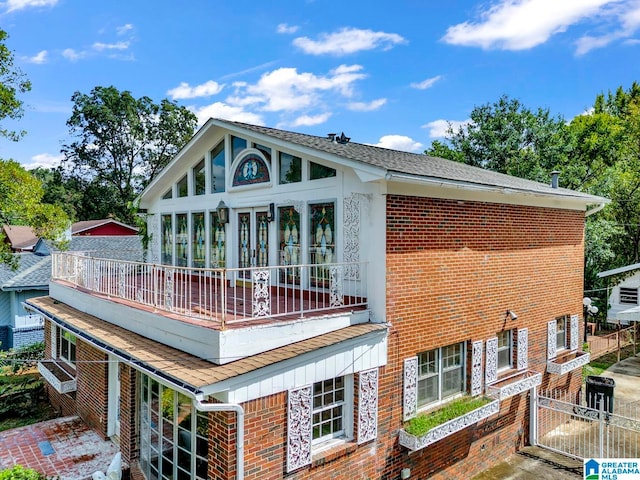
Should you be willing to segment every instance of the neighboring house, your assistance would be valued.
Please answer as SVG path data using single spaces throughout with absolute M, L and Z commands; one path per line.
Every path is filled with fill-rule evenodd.
M 44 340 L 44 328 L 42 316 L 24 308 L 26 299 L 48 295 L 51 276 L 51 248 L 48 242 L 39 239 L 33 248 L 33 252 L 15 253 L 18 260 L 18 269 L 12 270 L 8 265 L 0 264 L 0 350 L 16 348 Z M 72 237 L 67 251 L 72 252 L 83 253 L 99 251 L 102 257 L 136 261 L 142 260 L 142 247 L 140 237 L 136 235 L 124 236 Z
M 126 236 L 135 235 L 138 233 L 138 229 L 129 225 L 120 222 L 113 219 L 109 218 L 105 219 L 82 221 L 72 224 L 71 231 L 72 236 L 115 236 L 122 235 Z
M 622 267 L 598 273 L 598 278 L 606 278 L 613 277 L 622 279 L 617 281 L 614 285 L 607 289 L 608 295 L 608 299 L 607 322 L 624 325 L 629 325 L 630 322 L 636 322 L 640 321 L 640 304 L 638 300 L 638 294 L 640 286 L 640 262 Z
M 4 241 L 9 244 L 11 250 L 15 252 L 32 251 L 38 239 L 33 229 L 28 226 L 3 225 L 2 230 L 4 234 Z
M 40 364 L 52 403 L 66 415 L 78 414 L 101 434 L 117 442 L 134 478 L 256 479 L 301 478 L 465 478 L 501 460 L 529 441 L 529 393 L 540 387 L 576 394 L 581 384 L 581 367 L 590 357 L 580 352 L 585 218 L 599 209 L 607 200 L 431 157 L 350 142 L 344 135 L 324 138 L 211 118 L 139 197 L 151 237 L 146 263 L 131 263 L 65 252 L 53 254 L 53 274 L 49 297 L 27 300 L 31 308 L 45 317 L 46 360 Z M 490 395 L 493 401 L 428 438 L 413 438 L 404 431 L 405 421 L 420 413 L 429 413 L 462 396 Z

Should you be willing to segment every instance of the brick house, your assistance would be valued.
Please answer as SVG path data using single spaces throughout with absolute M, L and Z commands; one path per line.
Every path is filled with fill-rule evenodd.
M 350 142 L 343 134 L 324 138 L 211 118 L 139 197 L 151 237 L 145 264 L 55 252 L 49 296 L 27 301 L 45 319 L 46 359 L 41 365 L 52 403 L 65 414 L 77 414 L 105 437 L 117 442 L 134 478 L 258 479 L 285 478 L 413 479 L 469 477 L 528 443 L 530 392 L 540 387 L 578 392 L 587 355 L 579 351 L 585 216 L 597 211 L 606 199 L 499 174 L 440 159 Z M 419 414 L 430 414 L 463 397 L 486 397 L 484 405 L 417 438 L 405 431 L 406 421 Z

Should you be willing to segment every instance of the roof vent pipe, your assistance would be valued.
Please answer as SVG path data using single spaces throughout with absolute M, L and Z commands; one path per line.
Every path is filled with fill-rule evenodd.
M 551 172 L 551 186 L 552 188 L 557 189 L 559 186 L 559 176 L 560 172 L 555 170 Z

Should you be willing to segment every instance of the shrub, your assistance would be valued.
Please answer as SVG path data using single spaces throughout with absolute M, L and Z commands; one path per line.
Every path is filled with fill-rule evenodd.
M 33 469 L 27 468 L 20 465 L 16 465 L 11 468 L 0 471 L 0 480 L 46 480 L 47 477 L 39 472 Z

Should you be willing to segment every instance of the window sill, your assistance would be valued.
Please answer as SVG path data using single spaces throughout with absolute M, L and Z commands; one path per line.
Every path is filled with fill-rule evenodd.
M 337 442 L 335 441 L 330 441 L 325 445 L 321 444 L 315 447 L 312 456 L 311 468 L 319 467 L 339 458 L 355 451 L 358 446 L 354 441 L 348 440 L 341 440 Z

